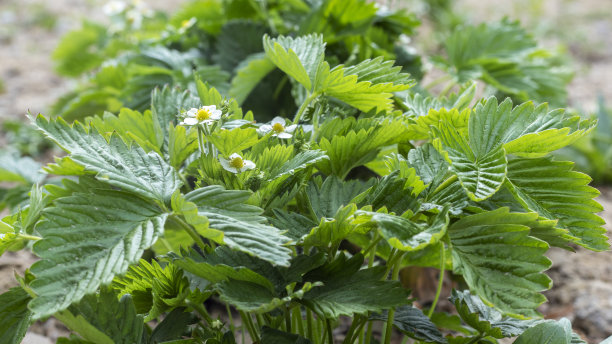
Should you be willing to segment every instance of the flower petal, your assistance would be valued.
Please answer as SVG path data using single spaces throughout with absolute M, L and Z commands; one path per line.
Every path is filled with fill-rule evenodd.
M 297 127 L 297 125 L 293 124 L 291 125 L 290 125 L 286 127 L 285 128 L 285 132 L 292 133 Z
M 239 171 L 235 168 L 231 166 L 230 165 L 230 161 L 226 159 L 222 158 L 219 158 L 219 161 L 223 168 L 228 171 L 234 173 L 238 173 Z
M 182 124 L 187 125 L 196 125 L 198 124 L 198 120 L 196 118 L 190 117 L 186 117 L 182 123 Z
M 271 125 L 267 124 L 262 124 L 258 129 L 258 131 L 264 134 L 268 133 L 269 132 L 273 129 Z
M 281 139 L 288 139 L 292 137 L 293 135 L 289 133 L 285 132 L 281 132 L 283 133 L 279 133 L 275 135 L 272 136 L 276 136 Z
M 244 165 L 242 169 L 245 170 L 250 170 L 255 168 L 256 166 L 254 162 L 249 160 L 244 160 Z
M 230 155 L 229 158 L 230 159 L 238 158 L 242 158 L 238 153 L 234 153 Z
M 279 116 L 275 116 L 271 121 L 270 124 L 273 125 L 277 123 L 281 124 L 284 127 L 286 123 L 285 119 Z

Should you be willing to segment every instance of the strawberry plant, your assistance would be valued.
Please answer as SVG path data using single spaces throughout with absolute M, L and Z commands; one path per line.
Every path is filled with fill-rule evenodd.
M 279 1 L 274 11 L 258 6 L 254 16 L 277 30 L 261 34 L 261 50 L 233 66 L 231 89 L 207 81 L 194 69 L 178 68 L 179 74 L 161 72 L 168 77 L 133 108 L 126 107 L 69 123 L 64 118 L 29 115 L 34 127 L 67 153 L 42 168 L 54 180 L 37 172 L 34 161 L 7 154 L 0 156 L 0 178 L 30 190 L 0 222 L 0 253 L 28 248 L 40 259 L 16 279 L 20 285 L 0 295 L 0 342 L 19 343 L 32 322 L 54 316 L 73 333 L 59 343 L 377 343 L 390 343 L 395 335 L 419 343 L 497 343 L 499 339 L 516 337 L 515 343 L 584 343 L 566 320 L 543 320 L 537 310 L 552 282 L 545 272 L 552 264 L 545 254 L 549 248 L 607 250 L 609 246 L 589 176 L 572 170 L 572 162 L 552 160 L 550 153 L 575 142 L 593 130 L 596 123 L 543 103 L 491 96 L 476 100 L 476 84 L 462 74 L 457 82 L 468 81 L 455 93 L 437 98 L 412 91 L 418 86 L 405 70 L 363 42 L 355 43 L 356 59 L 341 59 L 337 50 L 348 45 L 361 22 L 370 30 L 370 19 L 340 14 L 360 12 L 347 5 L 371 6 L 364 1 L 324 1 L 311 17 L 313 30 L 297 35 L 291 23 L 301 20 L 283 11 L 316 2 Z M 437 297 L 424 309 L 399 278 L 401 269 L 414 266 L 439 268 Z M 260 98 L 281 112 L 250 110 L 243 101 L 253 92 L 269 73 L 275 73 L 288 89 L 281 98 Z M 193 66 L 193 57 L 157 46 L 148 52 L 161 63 Z M 225 17 L 203 12 L 211 18 L 196 20 L 198 30 L 223 30 Z M 453 289 L 448 310 L 439 305 L 446 270 L 453 273 Z M 226 2 L 225 15 L 244 9 L 235 2 Z M 318 28 L 322 16 L 335 25 Z M 145 81 L 138 94 L 150 91 Z M 176 37 L 195 43 L 185 33 Z M 344 35 L 342 23 L 352 25 Z

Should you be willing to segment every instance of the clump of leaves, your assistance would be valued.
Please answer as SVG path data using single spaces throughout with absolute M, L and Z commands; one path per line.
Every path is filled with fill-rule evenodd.
M 581 343 L 566 320 L 542 320 L 536 308 L 547 300 L 541 293 L 552 286 L 544 271 L 552 264 L 544 254 L 552 245 L 572 251 L 578 246 L 598 252 L 609 248 L 595 189 L 589 186 L 590 177 L 572 170 L 572 163 L 550 159 L 549 152 L 571 144 L 593 130 L 595 123 L 533 101 L 516 105 L 509 99 L 474 99 L 473 84 L 448 98 L 397 97 L 415 83 L 392 62 L 378 56 L 352 65 L 330 65 L 323 35 L 311 34 L 294 37 L 264 35 L 258 61 L 288 77 L 298 107 L 291 119 L 276 118 L 270 123 L 255 123 L 253 112 L 243 110 L 236 99 L 223 97 L 218 90 L 195 78 L 195 93 L 170 87 L 153 90 L 150 108 L 142 112 L 127 108 L 70 124 L 63 120 L 31 115 L 33 125 L 68 154 L 43 168 L 50 175 L 64 176 L 60 183 L 33 187 L 28 199 L 0 223 L 2 250 L 16 250 L 32 242 L 32 251 L 40 258 L 19 281 L 20 286 L 0 295 L 0 317 L 12 325 L 0 328 L 0 337 L 18 344 L 31 322 L 53 315 L 75 333 L 63 343 L 234 343 L 247 338 L 260 343 L 332 343 L 340 315 L 352 319 L 343 342 L 390 343 L 394 327 L 407 337 L 426 343 L 495 343 L 501 338 L 518 336 L 516 343 L 545 342 L 543 338 L 554 338 L 553 343 Z M 459 315 L 444 323 L 434 316 L 437 298 L 427 314 L 413 305 L 414 300 L 398 278 L 400 269 L 414 265 L 435 267 L 461 276 L 465 290 L 454 290 L 451 300 Z M 21 175 L 19 170 L 4 169 L 3 175 L 23 183 L 41 182 Z M 262 71 L 248 67 L 237 75 L 244 80 L 256 79 Z M 213 308 L 221 303 L 227 317 L 214 317 Z M 384 322 L 381 336 L 373 335 L 373 322 Z

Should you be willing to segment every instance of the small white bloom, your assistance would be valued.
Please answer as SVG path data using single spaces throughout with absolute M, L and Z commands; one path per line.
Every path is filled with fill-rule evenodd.
M 282 139 L 286 139 L 291 138 L 293 133 L 298 126 L 294 124 L 286 126 L 286 121 L 282 118 L 277 116 L 268 124 L 264 124 L 259 127 L 259 131 L 264 134 L 271 132 L 274 133 L 271 135 Z
M 239 154 L 235 153 L 231 155 L 230 154 L 229 159 L 219 158 L 219 160 L 223 168 L 228 171 L 234 173 L 239 173 L 248 170 L 255 169 L 255 163 L 249 160 L 244 160 Z
M 222 112 L 221 110 L 217 110 L 215 105 L 208 106 L 204 106 L 199 108 L 192 108 L 184 113 L 185 118 L 179 125 L 186 125 L 191 126 L 201 124 L 208 124 L 213 122 L 221 118 Z
M 141 12 L 137 10 L 133 9 L 126 12 L 126 21 L 131 28 L 136 29 L 140 29 L 142 25 L 143 16 Z
M 106 3 L 103 7 L 103 12 L 108 16 L 113 16 L 121 13 L 125 10 L 127 6 L 125 2 L 121 1 L 113 1 Z
M 6 236 L 6 234 L 0 234 L 0 240 L 3 240 Z
M 183 20 L 178 30 L 179 33 L 182 34 L 186 33 L 190 28 L 194 26 L 197 21 L 198 20 L 194 17 L 193 17 L 188 20 Z

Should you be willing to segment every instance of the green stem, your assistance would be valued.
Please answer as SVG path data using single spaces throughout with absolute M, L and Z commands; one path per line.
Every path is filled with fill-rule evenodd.
M 457 84 L 454 80 L 450 80 L 445 86 L 443 90 L 440 92 L 439 96 L 445 96 L 452 88 L 453 87 Z
M 323 107 L 319 104 L 317 107 L 315 112 L 313 116 L 313 130 L 310 139 L 310 143 L 315 142 L 318 137 L 319 127 L 319 123 L 320 115 L 322 111 Z
M 245 325 L 253 342 L 257 342 L 260 340 L 259 339 L 253 325 L 252 320 L 248 314 L 243 311 L 239 311 L 242 320 L 243 326 L 244 327 Z
M 198 124 L 198 145 L 200 152 L 200 158 L 199 156 L 201 170 L 204 170 L 204 160 L 205 152 L 204 143 L 204 139 L 202 129 Z
M 314 340 L 313 331 L 313 322 L 312 324 L 313 316 L 312 311 L 308 308 L 306 306 L 306 311 L 307 331 L 307 339 L 309 339 L 312 341 Z
M 483 334 L 479 334 L 479 335 L 473 338 L 468 342 L 465 344 L 472 344 L 476 343 L 485 336 Z
M 368 268 L 372 268 L 376 255 L 376 248 L 378 243 L 381 239 L 380 235 L 378 231 L 377 230 L 374 236 L 372 245 L 371 246 L 373 249 L 369 252 L 368 263 Z M 365 251 L 367 252 L 370 248 L 369 248 Z
M 446 258 L 445 255 L 446 251 L 445 250 L 444 243 L 441 243 L 441 251 L 440 256 L 441 254 L 440 272 L 438 284 L 434 300 L 428 313 L 428 317 L 432 318 L 431 317 L 433 314 L 438 301 L 440 296 L 443 285 L 444 278 L 445 272 L 445 262 Z
M 330 321 L 329 319 L 325 319 L 325 324 L 327 331 L 328 343 L 330 344 L 334 344 L 333 334 Z
M 316 99 L 316 98 L 320 95 L 316 92 L 305 98 L 307 99 L 303 102 L 295 116 L 293 123 L 294 124 L 298 124 L 302 116 L 312 101 Z
M 395 309 L 389 310 L 386 324 L 386 328 L 382 342 L 386 344 L 390 344 L 392 333 L 394 317 Z M 399 251 L 394 258 L 393 266 L 393 270 L 391 280 L 398 280 L 400 267 L 402 262 L 402 258 L 406 252 Z
M 350 344 L 354 342 L 353 338 L 356 330 L 361 323 L 362 323 L 361 318 L 358 314 L 353 320 L 343 342 L 343 344 Z
M 445 74 L 429 83 L 424 88 L 429 91 L 434 87 L 444 82 L 448 81 L 452 79 L 452 76 L 449 74 Z
M 291 332 L 292 325 L 291 322 L 291 316 L 290 311 L 287 306 L 286 308 L 285 306 L 284 313 L 285 320 L 286 332 Z
M 229 303 L 227 303 L 226 306 L 226 310 L 229 318 L 230 326 L 231 331 L 234 332 L 235 330 L 235 325 L 234 323 L 232 314 L 231 309 Z
M 42 237 L 35 236 L 26 234 L 18 234 L 18 236 L 19 238 L 28 240 L 37 241 L 42 239 Z
M 199 234 L 196 232 L 194 228 L 178 216 L 174 215 L 172 219 L 181 226 L 196 243 L 202 250 L 206 250 L 207 246 L 203 241 Z
M 301 310 L 301 307 L 298 305 L 297 307 L 293 308 L 293 317 L 296 319 L 297 323 L 297 329 L 298 333 L 300 336 L 304 336 L 305 332 L 304 333 L 304 328 Z
M 209 326 L 211 326 L 213 321 L 212 319 L 202 304 L 195 303 L 189 300 L 186 300 L 186 305 L 192 308 L 207 322 Z
M 452 175 L 452 176 L 448 178 L 441 184 L 432 192 L 432 195 L 434 195 L 438 192 L 442 190 L 448 186 L 452 183 L 458 179 L 457 175 Z

